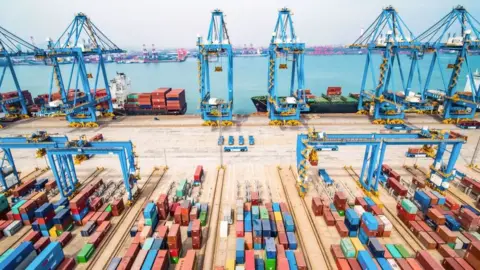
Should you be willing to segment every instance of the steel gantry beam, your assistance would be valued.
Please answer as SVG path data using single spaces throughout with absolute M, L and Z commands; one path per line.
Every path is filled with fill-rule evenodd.
M 418 73 L 419 82 L 421 82 L 420 74 L 417 62 L 419 58 L 418 49 L 410 43 L 415 37 L 394 8 L 388 5 L 382 12 L 360 37 L 349 47 L 357 49 L 360 48 L 367 48 L 367 55 L 361 85 L 358 107 L 359 114 L 372 114 L 373 122 L 378 124 L 393 123 L 403 123 L 405 115 L 406 106 L 421 110 L 430 110 L 434 108 L 418 98 L 415 102 L 411 102 L 411 89 L 415 73 Z M 406 53 L 410 55 L 411 62 L 410 69 L 408 76 L 405 76 L 400 57 L 401 53 Z M 381 54 L 382 57 L 378 76 L 373 67 L 374 54 Z M 396 72 L 400 73 L 401 91 L 396 92 L 392 89 L 397 87 L 393 77 Z M 367 90 L 367 82 L 371 76 L 373 90 Z
M 444 123 L 454 123 L 463 119 L 472 119 L 475 115 L 477 109 L 480 108 L 480 86 L 475 85 L 472 68 L 471 58 L 480 51 L 480 22 L 476 19 L 462 6 L 457 6 L 450 12 L 420 35 L 414 41 L 415 45 L 422 48 L 427 53 L 432 53 L 432 58 L 423 90 L 423 95 L 435 101 L 443 102 L 443 110 L 442 115 Z M 439 88 L 434 89 L 431 84 L 432 78 L 435 71 L 438 70 L 442 79 L 443 85 Z M 440 61 L 441 55 L 453 52 L 456 56 L 454 62 L 444 66 Z M 464 91 L 458 91 L 458 80 L 462 72 L 470 78 Z M 446 68 L 451 69 L 450 77 L 448 80 L 444 73 Z
M 36 154 L 37 157 L 41 157 L 45 155 L 47 149 L 64 147 L 65 143 L 69 142 L 67 136 L 49 134 L 43 131 L 42 131 L 25 136 L 5 137 L 0 137 L 0 148 L 2 151 L 1 169 L 0 178 L 0 183 L 3 190 L 7 190 L 12 187 L 20 183 L 18 172 L 14 160 L 11 150 L 14 149 L 37 149 Z
M 270 125 L 300 125 L 300 112 L 305 111 L 309 111 L 309 107 L 306 101 L 306 92 L 304 88 L 304 61 L 305 43 L 301 43 L 295 32 L 292 19 L 293 14 L 289 8 L 283 8 L 279 10 L 277 19 L 273 33 L 270 42 L 268 57 L 268 87 L 267 108 L 270 121 Z M 285 97 L 279 96 L 278 89 L 278 82 L 279 70 L 288 70 L 288 62 L 291 62 L 291 71 L 289 95 Z
M 461 148 L 465 141 L 464 139 L 451 139 L 448 132 L 444 132 L 433 130 L 422 129 L 420 130 L 413 130 L 407 134 L 327 134 L 323 132 L 317 132 L 311 130 L 308 134 L 299 134 L 297 137 L 296 155 L 297 159 L 297 167 L 299 178 L 297 183 L 305 188 L 306 184 L 307 173 L 309 166 L 307 162 L 310 151 L 315 151 L 315 149 L 328 148 L 343 146 L 366 146 L 365 154 L 359 179 L 362 188 L 369 192 L 377 192 L 381 168 L 385 155 L 386 150 L 388 146 L 427 145 L 436 145 L 438 148 L 434 161 L 430 168 L 431 172 L 429 178 L 431 185 L 440 190 L 448 189 L 450 181 L 454 180 L 454 167 L 460 153 Z M 443 166 L 442 161 L 447 146 L 453 146 L 447 165 Z
M 106 116 L 113 116 L 113 108 L 108 78 L 106 73 L 105 62 L 108 54 L 120 53 L 124 52 L 114 43 L 83 13 L 78 13 L 70 24 L 56 42 L 49 41 L 48 48 L 46 54 L 53 67 L 52 77 L 50 85 L 50 97 L 54 88 L 60 93 L 62 102 L 62 108 L 71 127 L 97 127 L 97 112 Z M 70 72 L 64 79 L 60 67 L 60 63 L 68 59 L 73 59 L 71 63 Z M 89 73 L 85 61 L 87 57 L 98 62 L 96 67 L 95 74 Z M 94 80 L 93 85 L 93 89 L 91 86 L 90 79 Z
M 197 38 L 198 54 L 198 78 L 200 97 L 200 108 L 204 125 L 214 126 L 219 124 L 228 126 L 232 125 L 233 115 L 233 52 L 224 18 L 224 14 L 221 10 L 217 9 L 212 12 L 207 39 L 205 41 L 201 35 Z M 226 100 L 215 98 L 211 96 L 210 69 L 210 62 L 214 65 L 214 72 L 223 72 L 223 59 L 226 58 L 227 72 L 227 96 Z
M 130 141 L 120 142 L 87 142 L 79 140 L 68 142 L 64 148 L 47 149 L 47 155 L 51 169 L 56 180 L 60 193 L 62 197 L 67 197 L 74 194 L 78 184 L 78 180 L 73 159 L 73 155 L 116 155 L 119 160 L 122 173 L 123 182 L 128 195 L 128 200 L 131 202 L 136 194 L 137 188 L 136 181 L 138 176 L 133 145 Z
M 2 86 L 8 69 L 14 84 L 15 90 L 8 95 L 0 95 L 0 105 L 1 109 L 6 115 L 6 117 L 28 117 L 27 102 L 24 96 L 18 79 L 15 71 L 13 57 L 37 56 L 40 57 L 45 53 L 42 50 L 24 40 L 0 26 L 0 59 L 5 59 L 5 63 L 1 69 L 0 82 L 0 92 L 6 94 Z

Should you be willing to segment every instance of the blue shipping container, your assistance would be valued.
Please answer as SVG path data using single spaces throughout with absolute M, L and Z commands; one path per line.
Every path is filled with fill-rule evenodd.
M 359 230 L 358 237 L 361 243 L 365 245 L 365 243 L 366 245 L 368 241 L 368 237 L 367 235 L 361 227 Z
M 120 257 L 114 257 L 108 266 L 107 270 L 116 270 L 120 263 L 122 258 Z
M 54 212 L 54 208 L 52 204 L 50 203 L 44 203 L 43 205 L 36 209 L 34 213 L 36 218 L 42 218 L 46 217 L 47 214 L 51 212 Z
M 459 231 L 460 229 L 460 223 L 453 217 L 449 215 L 445 215 L 446 221 L 446 226 L 452 231 Z
M 368 252 L 369 251 L 362 250 L 364 251 L 358 251 L 357 259 L 359 263 L 363 270 L 377 270 L 377 269 L 376 265 Z
M 263 248 L 261 243 L 254 243 L 253 247 L 255 251 L 256 250 L 262 250 Z
M 36 256 L 36 252 L 32 244 L 29 240 L 28 242 L 23 242 L 11 253 L 0 263 L 0 269 L 8 269 L 6 270 L 15 269 L 24 269 L 33 261 Z
M 291 250 L 286 250 L 285 253 L 286 257 L 288 261 L 289 267 L 290 270 L 297 270 L 298 268 L 296 261 L 295 255 L 293 251 Z
M 372 213 L 368 212 L 364 212 L 362 216 L 362 223 L 364 223 L 367 227 L 369 230 L 373 231 L 378 230 L 378 222 L 375 218 Z
M 244 212 L 244 220 L 252 220 L 252 216 L 251 212 Z
M 252 226 L 251 220 L 244 220 L 244 231 L 247 232 L 252 232 L 253 229 Z
M 371 199 L 368 197 L 363 197 L 364 201 L 366 202 L 368 206 L 375 206 L 375 204 L 372 199 Z
M 35 270 L 52 269 L 56 269 L 61 263 L 65 257 L 61 244 L 58 242 L 51 242 L 31 263 L 25 270 Z
M 71 217 L 70 211 L 67 209 L 62 209 L 54 216 L 53 220 L 54 224 L 63 224 L 63 223 L 67 218 Z
M 266 237 L 268 238 L 265 238 L 265 244 L 266 258 L 269 259 L 276 259 L 277 254 L 276 249 L 275 241 L 274 238 L 270 237 Z
M 265 237 L 270 237 L 271 235 L 271 231 L 270 220 L 263 220 L 261 221 L 262 225 L 262 236 Z
M 155 250 L 159 250 L 163 248 L 163 239 L 161 239 L 155 238 L 153 244 L 152 243 L 151 249 Z
M 377 258 L 377 261 L 380 266 L 382 270 L 393 270 L 392 266 L 391 266 L 385 258 Z
M 294 233 L 292 232 L 286 232 L 287 237 L 289 244 L 288 242 L 288 246 L 290 250 L 294 250 L 297 249 L 298 243 L 297 245 L 297 240 Z
M 385 249 L 378 240 L 377 238 L 373 237 L 371 238 L 369 238 L 368 247 L 372 254 L 375 258 L 384 257 L 385 253 Z
M 271 236 L 273 237 L 277 237 L 278 232 L 277 229 L 276 222 L 272 220 L 270 221 L 271 229 Z
M 141 270 L 148 270 L 152 269 L 154 262 L 156 258 L 156 256 L 158 252 L 158 250 L 149 250 L 145 259 L 142 266 Z
M 414 195 L 414 200 L 419 204 L 421 209 L 424 211 L 429 208 L 430 204 L 430 198 L 422 191 L 416 191 Z
M 272 206 L 274 212 L 280 212 L 281 210 L 280 211 L 280 207 L 279 203 L 273 203 Z
M 193 221 L 190 221 L 187 229 L 187 236 L 190 237 L 191 237 L 191 236 Z
M 438 198 L 438 203 L 436 204 L 440 205 L 444 205 L 446 201 L 445 197 L 436 191 L 431 191 L 432 194 Z
M 345 211 L 346 222 L 348 219 L 348 222 L 352 225 L 359 225 L 360 223 L 360 219 L 358 215 L 353 209 L 349 208 Z
M 259 258 L 255 258 L 255 269 L 258 270 L 265 270 L 265 264 L 263 259 Z

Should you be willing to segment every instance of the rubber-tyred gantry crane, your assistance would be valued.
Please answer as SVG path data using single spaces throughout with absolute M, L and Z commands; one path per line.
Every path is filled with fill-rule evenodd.
M 24 40 L 0 26 L 0 59 L 5 59 L 5 64 L 2 69 L 0 77 L 0 89 L 1 93 L 6 93 L 5 89 L 2 87 L 3 85 L 6 73 L 9 71 L 15 87 L 15 93 L 12 92 L 12 95 L 7 97 L 0 95 L 0 107 L 7 117 L 14 118 L 21 117 L 23 118 L 28 117 L 27 102 L 22 92 L 22 89 L 16 74 L 12 57 L 18 57 L 33 56 L 42 57 L 43 51 L 35 46 Z
M 472 119 L 475 115 L 477 109 L 480 108 L 480 86 L 476 86 L 473 79 L 473 69 L 471 61 L 472 54 L 480 52 L 480 22 L 475 18 L 462 6 L 457 6 L 450 12 L 420 35 L 414 41 L 415 44 L 423 49 L 426 53 L 432 53 L 432 58 L 429 70 L 423 90 L 423 95 L 436 101 L 443 102 L 443 111 L 441 111 L 444 123 L 454 123 L 463 119 Z M 468 91 L 458 91 L 458 81 L 462 72 L 470 77 Z M 454 62 L 446 65 L 441 63 L 440 55 L 453 52 L 456 56 Z M 439 88 L 432 88 L 431 83 L 432 77 L 435 72 L 439 72 L 443 85 Z M 450 78 L 446 78 L 444 73 L 446 68 L 451 69 Z
M 198 75 L 200 98 L 200 108 L 204 125 L 213 126 L 222 125 L 231 126 L 233 118 L 233 52 L 224 17 L 224 13 L 221 10 L 217 9 L 212 11 L 210 24 L 207 38 L 205 40 L 200 35 L 197 40 L 198 51 Z M 223 72 L 223 62 L 226 58 L 227 74 L 227 85 L 226 89 L 227 95 L 226 100 L 211 97 L 210 67 L 210 63 L 213 63 L 213 72 Z
M 267 108 L 270 121 L 269 125 L 291 125 L 295 126 L 300 124 L 300 111 L 309 111 L 309 107 L 306 101 L 306 92 L 304 88 L 304 61 L 305 43 L 300 42 L 295 32 L 292 19 L 292 11 L 286 7 L 279 10 L 278 16 L 270 42 L 268 57 L 268 87 Z M 289 95 L 285 97 L 280 97 L 278 91 L 278 82 L 279 70 L 288 70 L 288 62 L 291 62 L 291 73 Z
M 53 71 L 50 92 L 50 96 L 54 88 L 60 92 L 63 105 L 63 109 L 70 126 L 75 127 L 97 127 L 97 115 L 113 116 L 113 108 L 110 90 L 105 67 L 105 58 L 106 54 L 120 53 L 124 52 L 114 43 L 83 13 L 78 13 L 70 24 L 56 42 L 49 41 L 48 48 L 46 55 L 50 60 L 53 67 Z M 66 59 L 73 59 L 70 65 L 70 73 L 64 78 L 59 65 Z M 93 58 L 97 61 L 95 73 L 90 73 L 85 62 L 86 57 Z M 105 92 L 97 96 L 97 92 L 101 89 Z
M 354 43 L 349 47 L 354 48 L 367 48 L 367 56 L 361 86 L 358 107 L 359 113 L 372 115 L 374 123 L 383 124 L 387 123 L 396 124 L 403 123 L 405 115 L 405 96 L 408 96 L 413 78 L 414 70 L 416 66 L 412 64 L 409 76 L 405 79 L 399 54 L 406 52 L 412 53 L 415 49 L 410 42 L 415 38 L 413 34 L 406 25 L 397 12 L 392 6 L 387 6 L 376 19 Z M 391 89 L 395 87 L 394 76 L 394 72 L 399 72 L 401 81 L 402 89 L 397 93 Z M 378 75 L 375 73 L 373 60 L 375 53 L 380 53 L 382 57 Z M 367 83 L 368 77 L 371 77 L 373 89 L 367 89 Z M 412 61 L 417 61 L 418 55 L 414 52 L 412 55 Z

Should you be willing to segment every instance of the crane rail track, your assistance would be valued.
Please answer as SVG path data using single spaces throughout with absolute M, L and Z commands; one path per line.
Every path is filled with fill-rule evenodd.
M 224 185 L 225 173 L 225 168 L 219 168 L 217 171 L 216 183 L 215 185 L 213 197 L 212 209 L 211 211 L 213 212 L 213 206 L 215 203 L 215 199 L 217 195 L 218 180 L 221 174 L 221 184 L 222 188 L 220 190 L 220 195 L 219 193 L 220 198 L 219 201 L 220 201 L 216 223 L 217 225 L 214 235 L 213 234 L 214 240 L 213 238 L 214 243 L 213 252 L 210 260 L 208 263 L 213 269 L 213 264 L 215 263 L 218 244 L 218 236 L 220 228 L 219 229 L 219 224 L 222 214 L 222 201 Z M 212 223 L 211 222 L 211 218 L 212 220 L 213 213 L 211 214 L 209 215 L 208 226 L 209 226 L 206 238 L 204 239 L 208 239 L 210 235 L 211 228 L 210 227 Z M 200 269 L 203 269 L 204 263 L 203 261 Z M 206 251 L 207 247 L 205 247 L 204 254 Z
M 149 188 L 148 193 L 141 202 L 137 200 L 129 207 L 127 209 L 113 227 L 105 238 L 101 243 L 99 249 L 96 250 L 91 261 L 90 261 L 86 269 L 94 269 L 93 267 L 101 256 L 100 256 L 107 245 L 107 243 L 111 241 L 116 232 L 133 209 L 133 206 L 139 203 L 143 204 L 147 200 L 151 197 L 167 170 L 167 168 L 163 168 L 163 171 L 158 168 L 154 168 L 152 172 L 147 179 L 144 185 L 138 190 L 140 195 L 144 192 L 147 187 Z M 113 252 L 107 255 L 108 257 L 107 262 L 109 262 L 117 255 L 128 236 L 128 234 L 122 234 L 120 241 L 115 247 Z M 138 217 L 142 212 L 138 211 L 135 216 L 129 224 L 128 227 L 129 229 L 134 224 Z M 147 185 L 156 177 L 158 177 L 158 181 L 151 187 Z M 103 267 L 106 268 L 106 266 Z
M 334 267 L 332 267 L 331 263 L 328 257 L 328 252 L 323 244 L 323 242 L 316 228 L 316 226 L 309 210 L 305 202 L 304 198 L 300 198 L 304 210 L 307 214 L 307 217 L 314 233 L 315 238 L 318 245 L 322 254 L 322 256 L 328 269 L 337 269 Z M 287 203 L 289 208 L 292 209 L 291 213 L 294 220 L 295 220 L 295 224 L 299 224 L 295 211 L 293 211 L 294 208 L 289 195 L 287 192 L 287 189 L 281 173 L 282 168 L 278 167 L 278 174 Z M 297 234 L 300 236 L 297 240 L 301 246 L 306 259 L 307 264 L 309 269 L 314 269 L 312 263 L 311 258 L 307 255 L 306 248 L 304 241 L 304 238 L 300 230 L 297 230 Z M 295 177 L 295 174 L 290 166 L 289 170 L 292 176 Z

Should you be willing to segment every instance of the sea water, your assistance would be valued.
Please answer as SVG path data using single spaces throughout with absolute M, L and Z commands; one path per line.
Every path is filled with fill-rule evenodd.
M 150 92 L 160 87 L 185 88 L 188 107 L 187 114 L 195 114 L 199 112 L 199 103 L 200 97 L 199 86 L 198 65 L 195 58 L 190 57 L 184 62 L 171 62 L 140 64 L 122 64 L 110 63 L 106 64 L 108 78 L 112 79 L 116 72 L 124 72 L 131 79 L 132 87 L 132 92 Z M 306 55 L 304 61 L 305 89 L 310 89 L 315 96 L 325 93 L 328 86 L 340 86 L 343 90 L 343 95 L 360 92 L 361 84 L 365 65 L 366 55 L 347 55 L 313 56 Z M 250 100 L 252 96 L 264 95 L 268 94 L 268 57 L 236 57 L 233 61 L 233 85 L 234 113 L 245 114 L 255 112 L 255 108 Z M 33 96 L 49 92 L 52 79 L 52 67 L 39 65 L 29 66 L 20 65 L 14 67 L 22 89 L 30 90 Z M 226 99 L 228 86 L 227 82 L 228 64 L 224 58 L 210 64 L 210 74 L 211 96 Z M 440 63 L 435 65 L 435 70 L 429 89 L 444 89 L 449 82 L 452 69 L 447 69 L 447 64 L 455 62 L 455 56 L 446 54 L 440 57 Z M 277 83 L 278 95 L 287 96 L 290 90 L 291 80 L 291 71 L 294 61 L 282 59 L 278 62 L 287 64 L 288 69 L 277 70 Z M 427 54 L 424 59 L 419 61 L 420 81 L 416 72 L 412 85 L 412 91 L 417 92 L 423 89 L 430 64 L 431 56 Z M 397 92 L 402 89 L 400 72 L 397 65 L 391 83 L 394 87 L 389 87 Z M 400 58 L 403 69 L 403 75 L 406 81 L 410 67 L 410 59 L 403 54 Z M 64 84 L 68 84 L 71 65 L 61 65 Z M 375 55 L 373 69 L 368 71 L 370 77 L 372 70 L 378 77 L 381 55 Z M 13 82 L 7 71 L 2 92 L 13 89 Z M 480 68 L 480 56 L 472 56 L 469 64 L 473 70 Z M 465 67 L 459 79 L 458 90 L 463 90 L 466 80 Z M 379 83 L 369 77 L 366 83 L 366 89 L 372 89 Z M 87 71 L 95 75 L 97 64 L 87 64 Z M 223 72 L 213 72 L 214 66 L 222 66 Z M 71 89 L 75 88 L 76 76 L 72 76 Z M 90 87 L 95 85 L 95 79 L 89 79 Z M 97 88 L 105 88 L 100 79 Z M 439 71 L 441 66 L 444 72 L 443 80 Z

